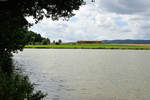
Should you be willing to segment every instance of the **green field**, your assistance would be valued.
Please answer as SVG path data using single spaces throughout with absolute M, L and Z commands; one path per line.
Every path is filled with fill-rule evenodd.
M 58 45 L 53 44 L 49 45 L 26 45 L 25 48 L 42 48 L 57 49 L 133 49 L 146 50 L 150 50 L 150 46 L 134 46 L 132 45 L 133 46 L 129 45 L 113 44 L 75 44 L 77 45 L 73 44 L 75 45 L 71 44 L 62 44 Z

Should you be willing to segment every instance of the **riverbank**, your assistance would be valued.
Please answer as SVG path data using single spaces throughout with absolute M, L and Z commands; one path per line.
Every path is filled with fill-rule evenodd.
M 53 49 L 126 49 L 141 50 L 150 50 L 150 46 L 140 45 L 136 44 L 138 45 L 123 44 L 61 44 L 59 45 L 51 44 L 49 45 L 26 45 L 25 48 L 38 48 Z

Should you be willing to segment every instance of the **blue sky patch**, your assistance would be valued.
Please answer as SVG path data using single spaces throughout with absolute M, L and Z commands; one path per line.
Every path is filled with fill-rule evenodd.
M 78 19 L 75 17 L 73 17 L 69 20 L 72 22 L 76 22 Z
M 124 21 L 122 21 L 121 17 L 114 17 L 116 18 L 112 18 L 115 22 L 116 25 L 120 27 L 128 26 L 128 23 Z

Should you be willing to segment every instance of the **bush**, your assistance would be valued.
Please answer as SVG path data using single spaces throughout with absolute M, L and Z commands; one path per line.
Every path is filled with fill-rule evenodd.
M 0 100 L 40 100 L 46 96 L 45 94 L 40 91 L 34 91 L 34 84 L 32 84 L 29 80 L 28 76 L 22 74 L 21 70 L 16 70 L 16 66 L 14 64 L 13 66 L 12 54 L 10 53 L 2 52 L 4 53 L 0 52 Z
M 33 84 L 30 82 L 28 77 L 20 73 L 15 73 L 11 75 L 11 77 L 7 75 L 9 74 L 3 73 L 1 70 L 0 72 L 0 100 L 40 100 L 46 96 L 46 94 L 44 94 L 40 91 L 34 91 L 34 84 Z

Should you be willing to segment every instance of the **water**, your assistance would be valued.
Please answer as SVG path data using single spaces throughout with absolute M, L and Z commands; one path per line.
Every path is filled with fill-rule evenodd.
M 21 65 L 22 67 L 29 76 L 31 81 L 37 84 L 36 88 L 48 93 L 48 95 L 44 100 L 149 100 L 150 98 L 150 51 L 146 50 L 99 50 L 77 49 L 25 49 L 24 51 L 19 53 L 14 56 L 16 63 Z

